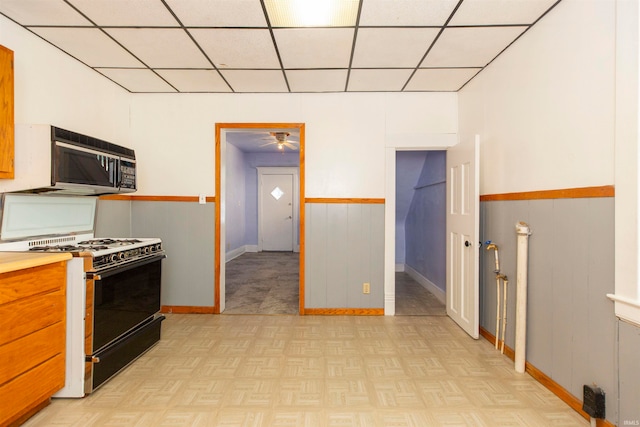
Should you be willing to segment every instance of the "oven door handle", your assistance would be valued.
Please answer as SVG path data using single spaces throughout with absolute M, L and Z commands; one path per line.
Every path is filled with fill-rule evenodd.
M 106 269 L 102 271 L 91 272 L 87 272 L 86 275 L 87 279 L 100 280 L 138 267 L 144 265 L 154 262 L 159 261 L 167 257 L 165 254 L 157 254 L 152 256 L 139 260 L 131 262 L 118 266 Z

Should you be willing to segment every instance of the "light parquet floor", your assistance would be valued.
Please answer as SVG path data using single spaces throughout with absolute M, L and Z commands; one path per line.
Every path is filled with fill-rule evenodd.
M 381 316 L 373 317 L 270 315 L 238 315 L 234 316 L 170 314 L 163 324 L 162 341 L 93 394 L 83 399 L 57 399 L 26 423 L 28 427 L 55 426 L 331 426 L 588 426 L 588 422 L 527 374 L 515 374 L 512 362 L 498 352 L 486 340 L 472 340 L 448 318 L 441 316 Z

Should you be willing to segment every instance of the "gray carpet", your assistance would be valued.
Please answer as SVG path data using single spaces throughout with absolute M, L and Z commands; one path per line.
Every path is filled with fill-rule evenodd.
M 287 252 L 260 252 L 258 253 L 246 253 L 232 260 L 226 264 L 225 286 L 226 300 L 226 306 L 224 314 L 299 314 L 299 253 Z
M 396 285 L 395 291 L 396 295 L 396 315 L 412 315 L 435 316 L 446 316 L 446 309 L 444 303 L 440 302 L 435 296 L 406 273 L 397 271 L 395 275 Z
M 246 253 L 226 263 L 225 287 L 226 303 L 224 314 L 299 314 L 299 254 L 291 252 L 260 252 L 258 253 Z M 396 273 L 396 315 L 446 316 L 445 306 L 436 297 L 405 273 Z

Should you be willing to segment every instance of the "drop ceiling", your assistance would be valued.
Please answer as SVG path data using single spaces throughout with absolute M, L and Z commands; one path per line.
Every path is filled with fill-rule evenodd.
M 174 93 L 178 92 L 233 93 L 402 92 L 458 91 L 554 7 L 561 0 L 336 0 L 338 10 L 330 23 L 300 25 L 289 11 L 297 0 L 0 0 L 0 13 L 132 93 Z M 305 0 L 310 4 L 322 4 L 330 0 Z

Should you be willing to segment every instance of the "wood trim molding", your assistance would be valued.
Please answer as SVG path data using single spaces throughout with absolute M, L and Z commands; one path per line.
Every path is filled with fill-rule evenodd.
M 479 201 L 500 201 L 523 200 L 555 199 L 576 198 L 590 198 L 611 197 L 615 197 L 615 187 L 611 185 L 607 186 L 589 187 L 537 191 L 481 195 Z
M 162 305 L 161 308 L 161 313 L 191 314 L 214 314 L 214 307 L 192 306 L 166 306 Z
M 385 198 L 306 198 L 304 203 L 308 203 L 341 204 L 385 204 Z
M 384 315 L 384 308 L 304 308 L 304 315 L 339 315 L 362 316 L 380 316 Z
M 299 139 L 299 181 L 299 231 L 298 235 L 299 243 L 299 315 L 305 315 L 305 253 L 306 249 L 305 242 L 305 178 L 305 148 L 306 144 L 305 125 L 303 122 L 299 127 L 300 134 Z
M 221 203 L 215 203 L 214 234 L 215 232 L 214 241 L 214 309 L 213 311 L 216 315 L 221 313 L 220 295 L 221 279 L 220 275 L 221 261 L 221 239 L 220 235 L 221 231 Z M 217 198 L 221 199 L 221 181 L 222 177 L 221 168 L 221 134 L 222 128 L 221 124 L 216 123 L 215 128 L 215 160 L 214 164 L 215 172 L 215 193 Z
M 102 200 L 114 200 L 137 201 L 155 201 L 178 202 L 199 202 L 199 196 L 150 196 L 128 195 L 121 195 L 105 195 L 98 197 Z M 216 203 L 216 196 L 206 197 L 207 203 Z
M 305 230 L 305 123 L 215 123 L 215 193 L 217 197 L 215 216 L 215 247 L 214 294 L 215 298 L 214 313 L 220 313 L 220 293 L 221 279 L 220 275 L 221 259 L 220 237 L 221 229 L 221 204 L 219 199 L 221 194 L 221 156 L 222 146 L 221 135 L 223 130 L 232 129 L 257 129 L 268 130 L 294 128 L 298 128 L 300 133 L 299 144 L 299 168 L 298 172 L 299 182 L 299 240 L 300 244 L 299 253 L 299 315 L 305 314 Z
M 589 415 L 582 410 L 582 406 L 583 402 L 574 396 L 544 373 L 528 362 L 525 362 L 525 371 L 531 376 L 553 393 L 569 406 L 581 415 L 585 420 L 590 420 Z M 495 337 L 485 329 L 480 327 L 480 335 L 487 339 L 490 343 L 495 344 Z M 615 427 L 615 425 L 606 420 L 600 419 L 596 419 L 596 427 Z M 505 345 L 505 356 L 512 360 L 515 360 L 515 353 L 513 349 Z

